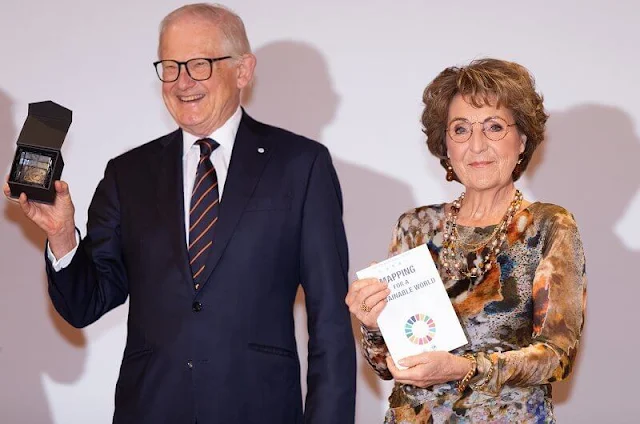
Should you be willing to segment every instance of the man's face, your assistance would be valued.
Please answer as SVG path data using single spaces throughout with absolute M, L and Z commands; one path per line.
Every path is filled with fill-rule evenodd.
M 180 127 L 193 135 L 201 137 L 208 135 L 221 126 L 235 112 L 240 100 L 240 90 L 249 82 L 244 75 L 241 58 L 234 56 L 233 58 L 212 63 L 212 77 L 203 81 L 195 81 L 188 74 L 184 66 L 181 66 L 179 77 L 176 81 L 162 84 L 162 94 L 167 109 Z M 185 16 L 166 28 L 159 49 L 161 60 L 185 61 L 195 58 L 215 58 L 235 54 L 229 50 L 222 34 L 212 23 L 199 19 Z

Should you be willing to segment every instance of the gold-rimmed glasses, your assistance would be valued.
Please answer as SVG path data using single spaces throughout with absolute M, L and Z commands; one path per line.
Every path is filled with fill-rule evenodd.
M 510 127 L 517 125 L 516 123 L 508 124 L 503 118 L 497 117 L 490 117 L 482 121 L 470 122 L 470 121 L 460 118 L 455 119 L 448 124 L 447 131 L 448 135 L 454 142 L 461 143 L 468 141 L 473 133 L 473 124 L 481 124 L 483 134 L 489 139 L 493 141 L 498 141 L 502 139 L 508 134 Z

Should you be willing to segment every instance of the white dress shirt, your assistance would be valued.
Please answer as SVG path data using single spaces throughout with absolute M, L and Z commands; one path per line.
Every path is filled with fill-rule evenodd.
M 228 173 L 231 156 L 236 136 L 242 116 L 242 111 L 239 105 L 235 112 L 223 125 L 208 136 L 220 145 L 214 150 L 210 159 L 217 173 L 219 195 L 221 200 Z M 200 155 L 200 147 L 194 143 L 200 138 L 182 130 L 183 144 L 183 183 L 186 243 L 189 244 L 189 215 L 191 196 L 195 180 L 197 167 Z M 68 266 L 71 262 L 79 244 L 79 235 L 76 231 L 76 247 L 60 259 L 56 259 L 47 244 L 47 255 L 52 264 L 53 269 L 57 272 Z

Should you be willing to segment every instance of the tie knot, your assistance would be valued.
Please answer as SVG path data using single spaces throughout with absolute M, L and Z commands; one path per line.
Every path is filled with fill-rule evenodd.
M 199 145 L 200 149 L 200 152 L 201 156 L 209 157 L 211 154 L 219 145 L 215 140 L 208 138 L 203 138 L 205 139 L 201 139 L 197 140 L 195 144 Z

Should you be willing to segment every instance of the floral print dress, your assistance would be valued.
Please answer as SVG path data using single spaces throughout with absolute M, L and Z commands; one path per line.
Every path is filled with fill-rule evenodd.
M 567 210 L 552 204 L 535 202 L 517 213 L 507 231 L 507 237 L 497 258 L 497 265 L 475 280 L 465 279 L 445 282 L 450 299 L 469 340 L 468 344 L 452 352 L 459 355 L 471 353 L 476 355 L 478 372 L 464 392 L 458 394 L 455 381 L 423 388 L 396 383 L 389 399 L 390 406 L 383 421 L 390 424 L 419 423 L 554 423 L 550 383 L 566 378 L 571 371 L 583 326 L 586 297 L 586 281 L 584 253 L 574 218 Z M 404 213 L 398 220 L 389 252 L 391 256 L 426 243 L 444 280 L 439 258 L 445 224 L 445 204 L 417 208 Z M 383 380 L 392 378 L 384 360 L 388 353 L 382 334 L 362 327 L 364 357 Z M 458 225 L 460 237 L 481 241 L 491 235 L 495 227 L 467 227 Z

